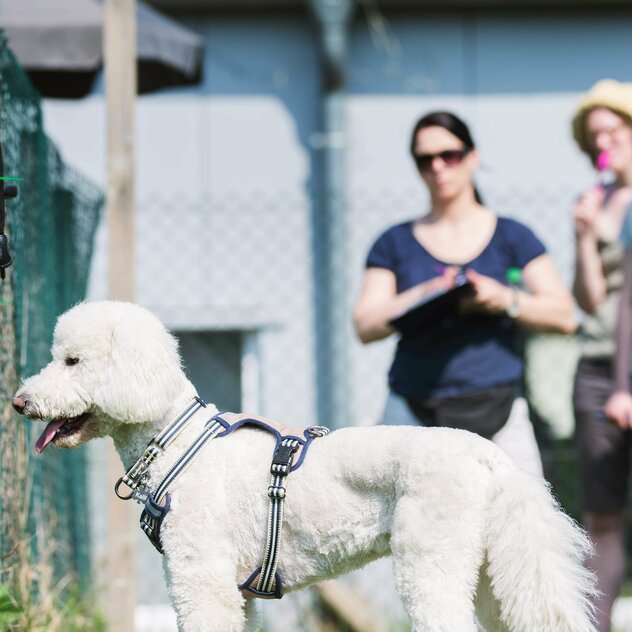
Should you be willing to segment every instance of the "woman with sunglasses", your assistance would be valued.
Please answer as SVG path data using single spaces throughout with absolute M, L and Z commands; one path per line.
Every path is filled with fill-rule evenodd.
M 413 130 L 410 149 L 420 175 L 430 194 L 430 207 L 420 218 L 391 227 L 376 240 L 368 255 L 362 288 L 354 312 L 354 325 L 361 342 L 368 343 L 401 333 L 389 376 L 390 392 L 383 423 L 454 427 L 473 431 L 500 444 L 523 468 L 541 475 L 542 465 L 526 403 L 521 393 L 523 365 L 518 333 L 522 327 L 545 331 L 572 332 L 575 328 L 572 302 L 540 240 L 524 224 L 501 216 L 484 206 L 473 182 L 480 158 L 466 124 L 449 112 L 432 112 L 419 120 Z M 448 317 L 439 318 L 412 331 L 399 332 L 391 322 L 425 297 L 455 286 L 463 278 L 471 284 L 471 296 L 464 298 Z M 522 285 L 508 283 L 507 271 L 520 269 Z
M 629 366 L 629 345 L 626 350 L 621 375 L 613 376 L 613 358 L 618 351 L 615 336 L 618 309 L 624 293 L 630 296 L 630 290 L 623 288 L 624 248 L 619 238 L 626 214 L 632 213 L 632 85 L 605 79 L 595 84 L 580 100 L 572 122 L 574 139 L 599 172 L 607 168 L 613 177 L 590 188 L 579 198 L 573 211 L 576 239 L 576 266 L 574 293 L 578 304 L 585 313 L 580 328 L 581 355 L 575 378 L 574 405 L 576 426 L 575 441 L 579 463 L 582 520 L 595 546 L 595 554 L 588 563 L 597 575 L 600 598 L 596 601 L 597 629 L 601 632 L 609 631 L 612 606 L 626 577 L 625 512 L 628 501 L 631 436 L 628 425 L 617 414 L 627 389 Z M 608 398 L 615 389 L 619 389 L 609 401 Z

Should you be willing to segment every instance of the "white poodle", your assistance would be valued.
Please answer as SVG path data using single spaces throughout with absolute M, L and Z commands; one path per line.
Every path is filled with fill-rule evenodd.
M 476 632 L 475 614 L 487 631 L 538 632 L 591 632 L 592 575 L 581 566 L 591 547 L 581 530 L 557 506 L 544 482 L 519 470 L 495 444 L 465 431 L 403 427 L 343 428 L 312 442 L 301 466 L 286 479 L 287 495 L 277 570 L 285 593 L 352 570 L 384 555 L 392 555 L 396 585 L 415 632 Z M 55 329 L 52 362 L 38 374 L 26 380 L 13 401 L 14 408 L 32 419 L 51 419 L 37 445 L 39 452 L 50 443 L 70 449 L 100 435 L 111 435 L 126 467 L 134 465 L 152 439 L 195 398 L 195 390 L 182 369 L 176 342 L 154 315 L 133 304 L 104 301 L 80 304 L 61 316 Z M 238 588 L 262 562 L 267 541 L 270 465 L 275 445 L 274 435 L 258 428 L 246 427 L 206 444 L 170 491 L 170 507 L 159 532 L 169 589 L 182 632 L 239 631 L 246 629 L 251 601 Z M 217 410 L 210 406 L 198 410 L 178 437 L 151 463 L 145 483 L 153 491 L 189 444 L 194 441 Z

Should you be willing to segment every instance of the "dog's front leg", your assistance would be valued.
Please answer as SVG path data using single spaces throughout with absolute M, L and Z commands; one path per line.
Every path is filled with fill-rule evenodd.
M 169 591 L 177 616 L 179 632 L 242 632 L 246 631 L 245 600 L 236 586 L 234 569 L 219 567 L 215 558 L 210 563 L 208 558 L 191 559 L 187 555 L 188 559 L 166 560 L 168 575 Z
M 245 601 L 245 612 L 246 622 L 244 628 L 245 632 L 258 632 L 260 629 L 260 614 L 258 606 L 258 600 L 255 598 L 247 598 Z

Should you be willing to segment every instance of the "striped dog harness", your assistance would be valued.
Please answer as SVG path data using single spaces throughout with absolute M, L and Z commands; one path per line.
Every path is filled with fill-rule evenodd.
M 327 435 L 329 431 L 325 426 L 311 426 L 301 431 L 282 425 L 263 417 L 232 413 L 217 413 L 206 422 L 202 431 L 169 470 L 152 493 L 145 485 L 149 466 L 181 432 L 196 412 L 207 405 L 197 396 L 193 401 L 162 431 L 148 445 L 142 456 L 116 483 L 115 492 L 123 501 L 132 498 L 144 506 L 140 521 L 140 526 L 156 549 L 161 553 L 160 530 L 163 521 L 170 508 L 170 488 L 210 440 L 227 436 L 234 431 L 247 426 L 260 428 L 273 434 L 276 440 L 270 471 L 271 481 L 267 491 L 270 500 L 265 551 L 262 566 L 258 568 L 238 587 L 246 597 L 282 598 L 282 582 L 277 570 L 283 520 L 283 513 L 286 490 L 284 485 L 286 477 L 301 466 L 313 439 Z M 123 483 L 132 491 L 126 495 L 120 493 Z

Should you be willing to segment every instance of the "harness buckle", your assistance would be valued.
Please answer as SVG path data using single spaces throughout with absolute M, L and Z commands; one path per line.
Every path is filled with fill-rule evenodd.
M 143 456 L 143 459 L 138 462 L 126 473 L 126 477 L 131 480 L 134 481 L 140 478 L 146 471 L 149 465 L 148 461 L 145 461 Z
M 286 488 L 280 485 L 278 486 L 272 486 L 272 485 L 268 487 L 268 497 L 273 498 L 284 500 L 286 493 Z
M 132 499 L 141 505 L 145 505 L 149 497 L 149 490 L 143 486 L 139 486 L 133 491 L 132 495 Z
M 278 446 L 273 458 L 270 470 L 271 474 L 276 475 L 286 475 L 289 473 L 292 463 L 294 454 L 297 450 L 299 446 L 296 444 L 284 445 L 283 443 Z
M 162 454 L 164 450 L 161 446 L 151 443 L 146 449 L 142 457 L 126 472 L 124 476 L 120 478 L 115 486 L 115 492 L 120 499 L 127 500 L 133 497 L 133 492 L 136 488 L 140 486 L 150 466 L 156 458 Z M 132 492 L 131 494 L 125 495 L 120 494 L 118 490 L 121 484 L 125 484 Z
M 163 520 L 170 508 L 170 495 L 167 493 L 164 500 L 164 505 L 159 504 L 149 493 L 145 503 L 145 508 L 141 515 L 140 522 L 140 526 L 159 553 L 163 553 L 162 547 L 160 541 L 160 527 Z

